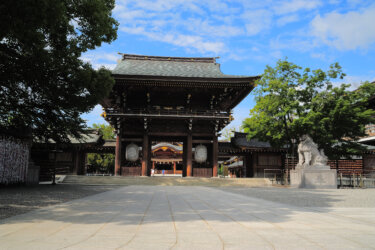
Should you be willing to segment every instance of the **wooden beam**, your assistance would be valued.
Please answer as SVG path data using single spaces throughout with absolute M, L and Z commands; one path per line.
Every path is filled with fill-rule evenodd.
M 208 144 L 212 143 L 212 140 L 205 140 L 195 139 L 197 140 L 192 140 L 192 143 L 195 143 Z
M 122 138 L 122 141 L 129 142 L 141 142 L 144 140 L 141 138 Z
M 190 113 L 182 114 L 166 114 L 140 113 L 109 113 L 108 112 L 107 117 L 127 118 L 125 117 L 132 118 L 142 118 L 165 119 L 174 119 L 172 120 L 181 119 L 193 118 L 196 119 L 209 119 L 207 120 L 216 119 L 222 119 L 226 120 L 230 118 L 228 114 L 214 114 L 206 115 L 202 114 L 202 115 Z
M 115 156 L 115 176 L 117 176 L 121 175 L 121 151 L 122 153 L 121 146 L 121 133 L 118 133 L 116 139 Z
M 127 131 L 122 134 L 127 135 L 134 136 L 138 136 L 142 137 L 142 133 L 141 132 L 137 132 Z
M 149 132 L 150 137 L 151 136 L 154 136 L 159 137 L 157 136 L 164 137 L 162 136 L 169 137 L 185 137 L 187 133 L 188 132 Z M 212 137 L 213 135 L 213 133 L 194 133 L 193 131 L 192 136 L 195 137 Z

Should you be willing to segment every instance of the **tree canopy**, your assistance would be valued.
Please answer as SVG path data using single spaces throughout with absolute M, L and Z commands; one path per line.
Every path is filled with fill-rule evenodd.
M 100 133 L 103 137 L 103 139 L 107 140 L 111 139 L 115 139 L 116 134 L 115 136 L 114 128 L 109 125 L 103 124 L 98 124 L 94 123 L 92 126 L 93 129 L 98 129 Z
M 3 1 L 0 6 L 0 130 L 30 129 L 35 137 L 46 139 L 51 138 L 57 141 L 67 141 L 68 134 L 78 137 L 86 125 L 80 117 L 81 114 L 90 110 L 103 98 L 108 95 L 114 83 L 111 73 L 105 69 L 94 70 L 90 64 L 83 62 L 80 58 L 83 53 L 99 46 L 104 42 L 108 43 L 116 39 L 118 23 L 111 15 L 115 4 L 115 0 L 83 0 L 79 1 L 67 0 L 26 0 L 22 1 Z
M 250 112 L 250 117 L 244 120 L 243 127 L 250 137 L 270 142 L 274 146 L 292 145 L 292 140 L 299 142 L 299 138 L 304 134 L 309 134 L 318 145 L 330 158 L 337 158 L 341 156 L 346 156 L 360 152 L 363 148 L 357 141 L 360 137 L 365 136 L 365 125 L 374 122 L 375 112 L 368 108 L 368 99 L 375 94 L 375 85 L 367 82 L 361 84 L 359 88 L 353 91 L 349 90 L 350 84 L 344 84 L 335 88 L 332 82 L 336 79 L 342 79 L 345 75 L 338 63 L 332 64 L 327 72 L 320 69 L 312 70 L 298 66 L 286 60 L 279 60 L 274 68 L 267 66 L 262 77 L 257 81 L 258 86 L 255 92 L 256 105 Z
M 108 154 L 110 153 L 105 154 L 93 153 L 88 153 L 87 156 L 87 161 L 90 167 L 90 169 L 88 169 L 88 172 L 103 173 L 114 173 L 115 157 L 113 154 Z M 114 130 L 110 125 L 102 124 L 93 124 L 92 128 L 100 130 L 99 131 L 101 135 L 102 133 L 104 139 L 106 140 L 115 139 L 115 135 Z

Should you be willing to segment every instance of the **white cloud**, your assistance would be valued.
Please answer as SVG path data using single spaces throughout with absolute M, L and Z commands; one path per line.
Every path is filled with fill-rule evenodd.
M 327 50 L 326 52 L 322 53 L 324 52 L 313 52 L 309 55 L 313 58 L 319 59 L 328 63 L 331 63 L 335 61 L 335 57 L 330 53 Z
M 328 23 L 330 16 L 326 15 L 322 17 L 317 16 L 312 23 L 314 37 L 309 32 L 305 25 L 298 30 L 288 31 L 288 34 L 280 32 L 286 29 L 276 29 L 291 23 L 300 23 L 304 20 L 312 19 L 315 15 L 317 9 L 325 5 L 336 4 L 338 0 L 266 0 L 260 1 L 238 0 L 229 1 L 225 0 L 140 0 L 134 1 L 118 0 L 114 14 L 120 23 L 120 31 L 130 34 L 135 34 L 152 40 L 161 42 L 185 49 L 189 53 L 198 53 L 219 55 L 240 58 L 239 54 L 233 48 L 233 42 L 237 48 L 242 43 L 248 42 L 248 52 L 251 53 L 251 47 L 255 45 L 253 41 L 259 41 L 261 37 L 269 40 L 265 41 L 272 45 L 271 51 L 263 51 L 264 56 L 284 50 L 292 50 L 302 52 L 311 51 L 323 42 L 333 44 L 342 37 L 340 32 L 331 32 L 336 28 L 334 23 Z M 301 29 L 304 34 L 300 34 Z M 367 36 L 372 37 L 369 33 Z
M 343 14 L 332 12 L 322 16 L 318 15 L 311 21 L 312 33 L 324 43 L 341 50 L 351 50 L 359 48 L 368 48 L 371 44 L 375 43 L 375 5 L 362 11 L 353 11 Z
M 299 16 L 296 14 L 292 14 L 294 15 L 287 15 L 283 16 L 276 21 L 277 26 L 283 26 L 289 23 L 290 23 L 294 22 L 299 21 Z
M 272 14 L 271 12 L 267 10 L 261 9 L 262 10 L 248 11 L 243 14 L 243 16 L 247 33 L 249 36 L 255 35 L 265 30 L 267 30 L 271 27 L 272 21 Z
M 115 68 L 117 60 L 122 59 L 120 58 L 122 57 L 115 53 L 107 53 L 99 50 L 97 51 L 90 51 L 81 56 L 80 60 L 91 63 L 94 69 L 98 69 L 102 67 L 104 67 L 111 70 Z
M 208 20 L 204 20 L 196 18 L 190 18 L 185 21 L 190 24 L 186 28 L 191 32 L 199 33 L 201 35 L 210 36 L 225 37 L 229 37 L 236 36 L 244 34 L 244 29 L 240 27 L 232 25 L 218 24 L 213 24 Z M 196 28 L 199 27 L 199 29 Z
M 146 31 L 143 27 L 122 27 L 121 30 L 128 33 L 142 35 L 147 37 L 153 40 L 164 42 L 175 45 L 175 46 L 193 48 L 202 53 L 213 53 L 216 55 L 226 51 L 225 46 L 223 42 L 217 42 L 206 40 L 199 36 L 179 34 L 166 34 Z
M 280 1 L 278 4 L 274 5 L 274 10 L 276 14 L 284 14 L 296 12 L 303 10 L 310 10 L 314 9 L 318 7 L 322 4 L 320 0 L 292 0 L 288 1 Z
M 92 66 L 94 69 L 98 69 L 103 67 L 109 70 L 113 70 L 116 66 L 117 64 L 100 63 L 93 63 Z
M 374 79 L 375 81 L 374 75 L 361 75 L 363 76 L 357 75 L 347 75 L 343 80 L 339 79 L 336 79 L 336 80 L 332 82 L 334 87 L 338 87 L 342 85 L 343 84 L 350 84 L 349 90 L 353 91 L 354 90 L 358 89 L 359 86 L 363 83 L 367 81 L 372 82 Z
M 224 51 L 224 43 L 220 42 L 216 42 L 204 41 L 201 37 L 197 36 L 185 35 L 166 35 L 160 38 L 161 41 L 167 42 L 178 46 L 185 47 L 192 47 L 196 49 L 202 53 L 213 52 L 217 54 Z
M 146 37 L 152 40 L 168 43 L 180 47 L 182 47 L 189 51 L 194 51 L 205 54 L 208 53 L 222 54 L 228 51 L 227 46 L 229 38 L 233 37 L 248 36 L 252 36 L 269 30 L 272 25 L 272 12 L 266 9 L 269 7 L 259 4 L 246 5 L 242 0 L 235 0 L 235 5 L 222 0 L 140 0 L 138 1 L 117 1 L 114 12 L 115 16 L 120 22 L 120 31 L 130 34 L 135 34 Z
M 300 32 L 296 31 L 294 33 L 281 35 L 275 38 L 270 40 L 270 48 L 274 50 L 290 50 L 302 52 L 305 52 L 313 50 L 316 46 L 316 43 L 314 39 L 312 39 L 305 34 L 301 34 Z

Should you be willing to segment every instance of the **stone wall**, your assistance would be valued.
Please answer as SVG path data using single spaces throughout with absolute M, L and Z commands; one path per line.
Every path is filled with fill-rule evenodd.
M 29 146 L 27 142 L 22 140 L 7 136 L 0 136 L 0 184 L 8 184 L 25 183 L 27 178 L 27 172 L 29 157 Z

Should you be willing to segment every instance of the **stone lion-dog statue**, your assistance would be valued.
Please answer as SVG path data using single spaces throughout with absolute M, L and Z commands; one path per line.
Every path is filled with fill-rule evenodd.
M 312 139 L 309 135 L 304 135 L 300 137 L 300 142 L 298 146 L 298 151 L 299 161 L 296 167 L 297 169 L 310 168 L 329 169 L 329 166 L 327 164 L 328 159 L 325 155 L 323 149 L 319 150 L 317 144 L 314 143 Z

